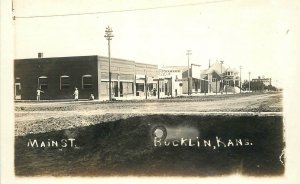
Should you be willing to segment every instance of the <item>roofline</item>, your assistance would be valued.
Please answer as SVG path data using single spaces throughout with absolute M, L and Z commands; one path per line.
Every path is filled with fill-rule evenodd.
M 30 60 L 47 59 L 57 59 L 68 58 L 72 58 L 89 57 L 96 57 L 102 59 L 108 59 L 108 57 L 99 55 L 85 55 L 81 56 L 71 56 L 55 57 L 47 57 L 37 58 L 39 57 L 33 58 L 28 58 L 14 59 L 14 61 L 23 60 Z M 117 60 L 121 61 L 134 62 L 136 64 L 140 64 L 153 66 L 157 66 L 159 65 L 146 63 L 141 62 L 137 62 L 133 60 L 123 59 L 119 58 L 111 57 L 112 60 Z
M 82 56 L 69 56 L 55 57 L 44 57 L 38 58 L 40 57 L 30 58 L 25 58 L 13 59 L 16 60 L 27 60 L 42 59 L 52 59 L 67 58 L 73 58 L 88 57 L 96 57 L 99 55 L 86 55 Z
M 111 57 L 111 59 L 123 61 L 131 62 L 135 62 L 136 61 L 132 60 L 117 58 Z M 103 60 L 103 58 L 108 59 L 108 57 L 104 56 L 97 55 L 98 58 L 102 58 Z

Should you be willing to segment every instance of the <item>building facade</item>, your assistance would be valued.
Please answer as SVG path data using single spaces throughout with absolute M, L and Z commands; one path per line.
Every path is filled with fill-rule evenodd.
M 75 88 L 79 89 L 79 99 L 88 99 L 93 94 L 96 99 L 105 100 L 109 100 L 109 63 L 107 57 L 94 55 L 92 56 L 62 57 L 46 58 L 17 59 L 14 64 L 15 88 L 15 100 L 32 100 L 36 99 L 36 92 L 38 88 L 42 90 L 41 99 L 47 100 L 62 99 L 72 99 Z M 121 59 L 111 58 L 111 92 L 113 98 L 122 98 L 130 97 L 138 95 L 145 95 L 146 87 L 142 88 L 141 89 L 140 84 L 151 87 L 151 82 L 147 83 L 147 79 L 157 78 L 157 65 L 152 65 L 133 62 L 135 61 Z M 144 74 L 144 78 L 139 77 Z
M 256 79 L 252 79 L 252 82 L 261 82 L 266 86 L 271 86 L 272 84 L 272 79 L 270 78 L 266 78 L 263 76 L 258 76 L 258 78 Z
M 161 96 L 175 97 L 179 96 L 183 94 L 183 92 L 182 85 L 183 87 L 182 81 L 183 83 L 182 76 L 182 71 L 180 67 L 175 67 L 167 66 L 159 69 L 159 73 L 158 76 L 160 80 L 160 85 L 159 90 L 161 94 Z
M 217 61 L 211 65 L 208 69 L 202 71 L 201 74 L 203 78 L 203 79 L 208 82 L 205 84 L 206 91 L 209 93 L 214 93 L 225 92 L 235 93 L 239 91 L 239 86 L 240 82 L 239 73 L 236 69 L 233 69 L 229 67 L 226 67 L 225 65 L 218 61 Z

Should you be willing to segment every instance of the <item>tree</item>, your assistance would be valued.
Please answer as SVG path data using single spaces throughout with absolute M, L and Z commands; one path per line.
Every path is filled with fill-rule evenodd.
M 269 85 L 265 87 L 266 90 L 273 91 L 277 91 L 277 88 L 275 86 Z
M 251 81 L 250 84 L 250 90 L 253 91 L 264 91 L 265 87 L 265 86 L 262 81 Z M 248 89 L 249 87 L 249 81 L 245 81 L 242 86 L 243 89 Z

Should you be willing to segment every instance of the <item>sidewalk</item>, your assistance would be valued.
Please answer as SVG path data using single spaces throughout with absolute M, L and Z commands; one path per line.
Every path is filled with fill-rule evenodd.
M 199 96 L 211 96 L 216 95 L 216 94 L 216 93 L 194 93 L 190 95 L 185 94 L 177 95 L 179 96 L 164 95 L 160 95 L 160 98 L 159 99 L 170 98 L 186 97 L 193 96 L 193 97 L 197 96 L 201 97 Z M 132 96 L 128 97 L 112 97 L 116 100 L 146 100 L 146 97 L 144 96 Z M 224 93 L 226 92 L 222 93 L 224 94 L 218 93 L 217 94 L 217 95 L 231 95 L 235 93 L 230 92 Z M 158 98 L 158 96 L 148 96 L 147 99 L 158 99 Z M 234 94 L 238 94 L 240 93 L 236 93 Z
M 66 99 L 46 100 L 42 100 L 38 101 L 34 100 L 15 100 L 15 103 L 26 103 L 30 102 L 35 103 L 50 103 L 54 102 L 65 103 L 82 103 L 101 102 L 109 102 L 108 99 L 109 98 L 103 98 L 101 99 L 90 100 L 86 99 L 79 99 L 79 101 L 75 101 L 74 99 Z M 157 100 L 158 98 L 157 94 L 156 96 L 147 96 L 147 99 L 146 98 L 145 96 L 134 96 L 116 97 L 112 97 L 112 101 L 122 101 L 139 100 Z M 193 97 L 197 97 L 212 96 L 216 95 L 216 93 L 194 93 L 190 95 L 185 94 L 179 95 L 175 97 L 176 96 L 167 95 L 163 95 L 161 94 L 159 99 L 175 98 L 179 98 L 184 97 L 184 98 Z M 222 95 L 231 95 L 235 93 L 230 92 L 232 93 L 227 92 L 229 93 L 225 94 L 227 93 L 220 94 L 222 93 L 217 93 L 217 97 L 218 96 Z M 236 93 L 235 94 L 239 94 L 240 93 Z

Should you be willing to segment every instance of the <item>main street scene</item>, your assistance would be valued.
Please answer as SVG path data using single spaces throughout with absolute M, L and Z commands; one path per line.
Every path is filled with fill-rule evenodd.
M 279 55 L 284 46 L 278 41 L 290 31 L 277 26 L 278 22 L 274 18 L 277 14 L 279 5 L 261 1 L 241 2 L 229 0 L 215 1 L 190 0 L 186 2 L 180 1 L 134 1 L 128 4 L 105 0 L 101 1 L 89 0 L 83 4 L 78 0 L 60 2 L 61 9 L 57 9 L 57 4 L 49 0 L 42 3 L 38 1 L 17 1 L 13 6 L 15 35 L 14 79 L 15 141 L 15 176 L 147 176 L 219 176 L 235 174 L 263 177 L 268 176 L 282 176 L 285 171 L 285 150 L 283 110 L 282 66 L 284 62 Z

